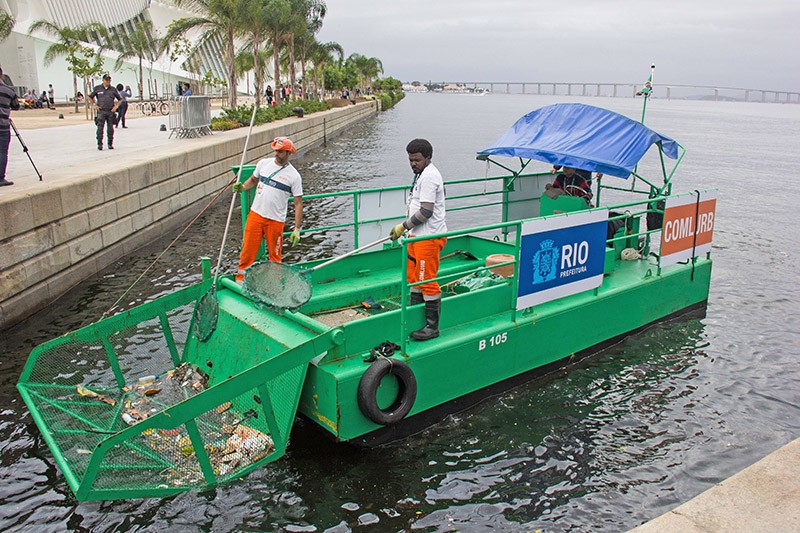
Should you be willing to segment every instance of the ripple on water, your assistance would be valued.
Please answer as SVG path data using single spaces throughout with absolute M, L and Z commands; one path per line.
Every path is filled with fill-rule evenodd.
M 794 266 L 800 258 L 780 221 L 796 220 L 793 195 L 775 195 L 769 177 L 794 172 L 800 113 L 798 106 L 724 105 L 706 102 L 671 101 L 648 110 L 648 119 L 691 149 L 675 180 L 678 191 L 714 185 L 720 188 L 711 291 L 706 318 L 690 317 L 655 326 L 565 371 L 559 371 L 491 399 L 405 442 L 366 452 L 335 444 L 302 421 L 295 425 L 287 457 L 231 486 L 164 499 L 76 503 L 27 415 L 14 385 L 32 347 L 97 320 L 175 237 L 171 234 L 118 261 L 57 301 L 51 307 L 0 336 L 0 517 L 0 529 L 15 531 L 278 531 L 353 531 L 378 518 L 372 529 L 459 531 L 550 531 L 625 530 L 664 512 L 769 453 L 800 434 L 798 346 L 800 342 L 800 318 L 795 310 L 800 291 Z M 484 165 L 474 161 L 474 153 L 525 112 L 555 100 L 551 97 L 493 95 L 479 100 L 455 95 L 411 95 L 395 109 L 358 125 L 297 161 L 308 194 L 338 189 L 403 184 L 411 178 L 403 148 L 409 139 L 423 135 L 435 140 L 435 163 L 447 178 L 484 176 Z M 217 202 L 114 309 L 123 310 L 199 280 L 198 257 L 216 254 L 227 213 L 227 202 Z M 341 231 L 325 236 L 305 235 L 299 246 L 286 251 L 286 262 L 329 256 L 351 244 Z M 307 224 L 343 222 L 353 208 L 341 200 L 327 199 L 306 210 Z M 235 224 L 223 253 L 223 270 L 231 273 L 237 265 L 241 233 Z M 636 118 L 641 104 L 629 99 L 592 99 L 590 104 L 607 106 Z M 724 135 L 731 148 L 722 154 L 717 140 Z M 464 224 L 464 218 L 452 213 L 453 225 Z M 764 159 L 775 172 L 763 173 Z M 745 132 L 739 126 L 744 117 L 749 123 Z M 770 154 L 753 160 L 751 153 Z

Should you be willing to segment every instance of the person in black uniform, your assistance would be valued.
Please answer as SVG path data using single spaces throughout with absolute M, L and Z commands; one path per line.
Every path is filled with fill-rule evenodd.
M 102 150 L 103 136 L 103 127 L 106 126 L 107 138 L 107 145 L 109 149 L 114 149 L 113 145 L 114 127 L 116 119 L 116 111 L 122 100 L 122 98 L 117 89 L 111 85 L 111 78 L 109 74 L 104 74 L 102 80 L 102 84 L 95 87 L 89 97 L 92 101 L 97 112 L 96 119 L 97 129 L 96 133 L 98 150 Z
M 2 69 L 0 67 L 0 186 L 8 186 L 13 185 L 13 182 L 5 179 L 8 159 L 8 151 L 11 137 L 10 128 L 10 112 L 13 110 L 20 110 L 20 105 L 17 94 L 11 86 L 6 84 Z

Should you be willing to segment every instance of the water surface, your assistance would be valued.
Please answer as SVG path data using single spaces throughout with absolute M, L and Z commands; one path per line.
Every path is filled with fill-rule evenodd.
M 575 531 L 628 529 L 671 509 L 800 435 L 800 379 L 797 252 L 792 233 L 798 222 L 796 164 L 800 156 L 800 105 L 653 100 L 648 107 L 648 125 L 682 143 L 689 151 L 675 180 L 677 192 L 716 186 L 719 190 L 712 287 L 706 316 L 661 323 L 573 367 L 546 376 L 486 401 L 404 442 L 366 451 L 335 443 L 309 424 L 297 423 L 286 457 L 236 483 L 203 493 L 187 493 L 171 499 L 76 503 L 14 387 L 22 366 L 33 346 L 98 319 L 160 254 L 178 231 L 119 261 L 23 323 L 2 334 L 0 376 L 0 529 L 19 531 L 156 531 L 175 527 L 182 531 L 325 531 L 371 530 L 470 531 Z M 296 161 L 308 193 L 406 183 L 411 177 L 403 147 L 414 137 L 427 137 L 434 145 L 434 161 L 447 179 L 486 176 L 487 169 L 473 157 L 524 113 L 555 101 L 553 96 L 411 94 L 394 109 L 366 121 Z M 199 280 L 198 257 L 216 255 L 228 208 L 224 199 L 213 206 L 116 307 L 128 308 Z M 286 261 L 333 255 L 347 236 L 335 233 L 307 238 L 287 254 Z M 631 99 L 575 98 L 571 100 L 609 108 L 638 120 L 642 102 Z M 224 269 L 235 270 L 241 233 L 236 218 L 225 250 Z M 340 217 L 334 204 L 308 210 L 308 224 Z M 454 216 L 456 227 L 471 222 Z

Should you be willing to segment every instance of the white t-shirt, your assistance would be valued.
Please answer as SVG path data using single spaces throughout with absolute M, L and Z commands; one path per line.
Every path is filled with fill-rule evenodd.
M 302 182 L 300 174 L 289 162 L 283 167 L 275 163 L 274 158 L 259 160 L 253 175 L 259 179 L 255 198 L 251 206 L 251 210 L 266 218 L 282 222 L 286 220 L 287 208 L 287 203 L 290 196 L 298 197 L 303 195 Z
M 428 164 L 416 181 L 412 189 L 409 201 L 409 216 L 419 211 L 421 202 L 429 202 L 434 204 L 433 215 L 424 223 L 414 227 L 410 230 L 411 234 L 417 236 L 448 232 L 445 220 L 445 193 L 442 176 L 436 167 L 432 164 Z

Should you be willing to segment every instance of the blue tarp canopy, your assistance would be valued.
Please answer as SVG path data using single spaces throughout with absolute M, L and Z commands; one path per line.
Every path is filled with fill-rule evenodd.
M 664 154 L 673 159 L 678 157 L 678 142 L 653 131 L 642 124 L 617 113 L 596 107 L 582 104 L 554 104 L 531 112 L 521 118 L 492 145 L 481 151 L 478 155 L 501 155 L 543 161 L 552 164 L 598 172 L 623 178 L 627 178 L 652 144 L 659 143 Z

